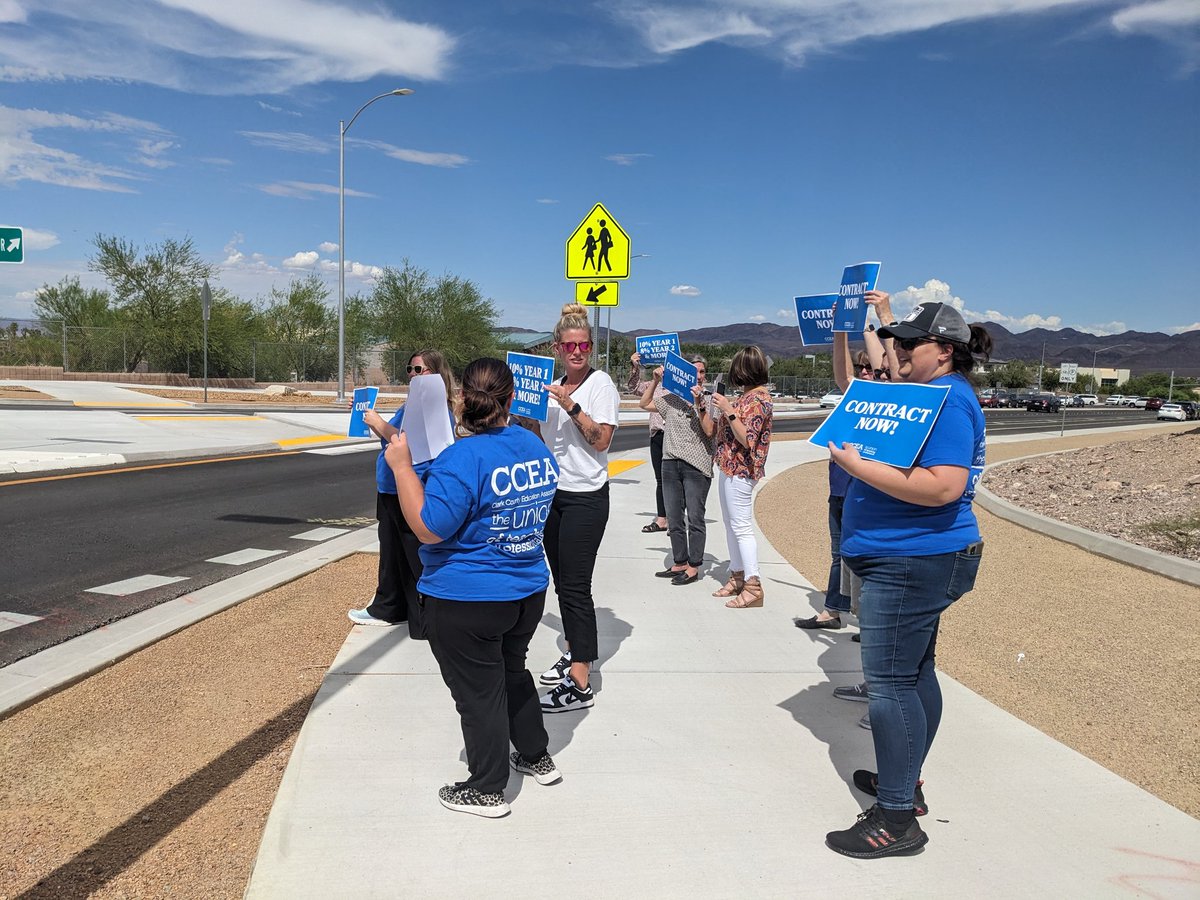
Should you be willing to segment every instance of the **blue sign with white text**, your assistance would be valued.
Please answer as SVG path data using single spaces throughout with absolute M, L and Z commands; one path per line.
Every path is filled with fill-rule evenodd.
M 639 355 L 642 366 L 662 365 L 666 359 L 668 352 L 680 353 L 680 345 L 677 333 L 663 334 L 636 337 L 636 351 Z
M 506 362 L 513 374 L 515 395 L 511 410 L 512 414 L 547 422 L 549 397 L 546 387 L 553 379 L 554 359 L 535 355 L 508 352 Z
M 838 298 L 837 294 L 799 296 L 794 298 L 798 323 L 803 346 L 829 345 L 833 343 L 833 330 L 834 308 Z
M 364 414 L 366 410 L 374 409 L 379 391 L 379 387 L 364 387 L 354 389 L 351 415 L 348 430 L 348 437 L 369 437 L 373 434 L 364 421 Z
M 692 387 L 698 383 L 698 371 L 695 365 L 685 360 L 673 351 L 668 353 L 663 365 L 663 374 L 662 383 L 665 390 L 678 396 L 690 403 L 694 402 Z
M 839 403 L 809 439 L 816 446 L 826 448 L 830 442 L 839 447 L 848 444 L 855 446 L 862 457 L 900 468 L 911 467 L 922 449 L 950 390 L 949 386 L 880 382 L 854 379 Z
M 866 326 L 867 308 L 864 298 L 865 293 L 875 290 L 881 266 L 881 262 L 864 262 L 854 265 L 845 267 L 839 291 L 837 307 L 834 318 L 833 331 L 840 332 L 861 333 Z

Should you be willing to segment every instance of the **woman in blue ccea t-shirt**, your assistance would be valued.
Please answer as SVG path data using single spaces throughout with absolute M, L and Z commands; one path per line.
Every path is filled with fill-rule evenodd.
M 392 435 L 397 434 L 402 422 L 405 408 L 401 406 L 386 422 L 374 409 L 364 412 L 364 421 L 380 438 L 381 448 L 376 461 L 378 534 L 380 547 L 377 586 L 371 601 L 364 608 L 348 610 L 348 618 L 358 625 L 387 626 L 408 622 L 411 637 L 423 640 L 426 636 L 417 587 L 421 566 L 418 552 L 420 544 L 405 521 L 398 502 L 394 477 L 383 455 Z M 444 380 L 449 415 L 455 391 L 452 372 L 443 355 L 438 350 L 426 349 L 412 354 L 407 365 L 409 379 L 431 375 L 439 376 Z M 415 467 L 419 476 L 425 476 L 429 463 Z
M 471 435 L 443 451 L 433 462 L 423 482 L 415 471 L 404 434 L 392 436 L 385 458 L 394 473 L 402 512 L 419 541 L 423 571 L 418 586 L 424 600 L 431 649 L 459 710 L 470 777 L 466 781 L 441 787 L 438 800 L 449 809 L 497 818 L 510 812 L 503 794 L 510 766 L 546 785 L 561 777 L 547 751 L 548 738 L 534 681 L 525 667 L 527 647 L 543 613 L 549 574 L 543 555 L 543 532 L 558 481 L 558 465 L 542 441 L 521 427 L 507 425 L 515 385 L 509 367 L 497 359 L 483 358 L 470 363 L 463 373 L 460 428 Z M 510 739 L 517 752 L 507 753 Z
M 861 581 L 860 613 L 863 671 L 869 686 L 869 712 L 879 772 L 855 771 L 855 785 L 878 800 L 851 828 L 826 835 L 829 848 L 857 859 L 914 853 L 929 840 L 915 819 L 915 808 L 928 811 L 919 792 L 921 769 L 940 722 L 942 702 L 933 664 L 941 612 L 974 586 L 983 546 L 971 506 L 985 456 L 984 419 L 968 377 L 977 356 L 987 359 L 991 338 L 981 326 L 968 326 L 955 308 L 935 302 L 917 306 L 903 321 L 879 328 L 880 338 L 894 337 L 900 382 L 949 386 L 950 390 L 923 449 L 911 469 L 900 469 L 862 458 L 852 445 L 830 446 L 831 458 L 852 477 L 843 510 L 841 557 Z

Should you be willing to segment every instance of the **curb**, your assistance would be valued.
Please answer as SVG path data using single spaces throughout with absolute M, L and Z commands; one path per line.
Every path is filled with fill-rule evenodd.
M 193 624 L 369 547 L 376 539 L 376 526 L 370 525 L 275 561 L 192 592 L 41 651 L 11 664 L 0 671 L 0 720 L 105 668 Z
M 1076 546 L 1106 558 L 1184 583 L 1200 587 L 1200 563 L 1172 556 L 1107 535 L 1096 533 L 1019 507 L 1001 498 L 981 484 L 977 485 L 976 502 L 984 509 L 1001 518 L 1028 529 Z M 1068 450 L 1029 455 L 987 465 L 983 471 L 1022 460 L 1071 452 Z

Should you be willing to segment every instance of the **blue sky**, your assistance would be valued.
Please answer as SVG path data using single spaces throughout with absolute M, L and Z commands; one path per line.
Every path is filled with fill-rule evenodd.
M 717 2 L 498 0 L 483 2 L 141 0 L 0 0 L 0 223 L 26 228 L 26 264 L 0 266 L 0 317 L 27 317 L 36 288 L 70 274 L 102 287 L 86 265 L 96 233 L 119 235 L 141 245 L 190 236 L 229 290 L 251 299 L 315 271 L 328 279 L 336 303 L 338 219 L 338 123 L 376 94 L 406 86 L 413 95 L 382 99 L 364 112 L 346 136 L 346 293 L 369 292 L 373 273 L 404 261 L 473 279 L 502 311 L 501 323 L 547 330 L 574 290 L 563 278 L 564 242 L 595 201 L 603 202 L 631 237 L 634 259 L 612 327 L 680 329 L 747 321 L 793 322 L 792 295 L 835 291 L 843 265 L 876 258 L 901 310 L 921 299 L 952 300 L 973 319 L 993 319 L 1012 329 L 1070 326 L 1098 333 L 1200 329 L 1192 278 L 1200 248 L 1200 4 L 1192 0 L 721 0 Z

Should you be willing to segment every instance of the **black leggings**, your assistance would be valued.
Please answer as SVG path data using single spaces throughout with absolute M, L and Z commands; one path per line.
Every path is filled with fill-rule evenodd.
M 516 601 L 457 601 L 425 596 L 431 648 L 459 713 L 470 777 L 464 784 L 485 793 L 503 792 L 509 777 L 508 747 L 510 742 L 527 761 L 534 761 L 547 751 L 548 741 L 536 686 L 525 665 L 529 642 L 544 612 L 545 590 Z
M 602 488 L 591 492 L 571 492 L 560 490 L 556 492 L 545 528 L 545 548 L 558 599 L 565 637 L 570 647 L 572 661 L 589 662 L 598 659 L 597 624 L 592 589 L 592 579 L 597 555 L 609 515 L 609 487 L 607 483 Z
M 416 587 L 423 570 L 419 555 L 420 542 L 406 522 L 396 494 L 378 493 L 377 498 L 378 533 L 380 546 L 377 589 L 366 610 L 370 615 L 388 622 L 409 622 L 411 637 L 421 639 L 426 637 L 420 596 Z
M 652 466 L 656 482 L 656 507 L 657 517 L 663 519 L 667 518 L 663 491 L 662 466 L 664 451 L 664 430 L 659 430 L 651 433 L 649 446 Z

